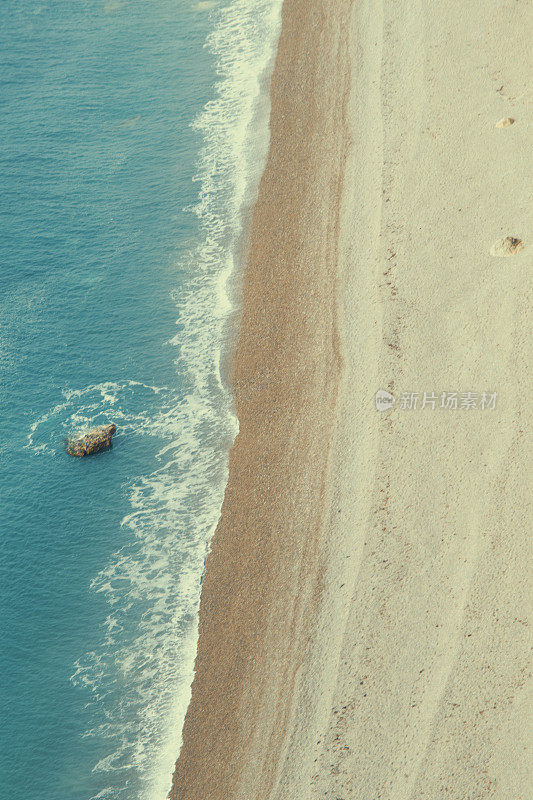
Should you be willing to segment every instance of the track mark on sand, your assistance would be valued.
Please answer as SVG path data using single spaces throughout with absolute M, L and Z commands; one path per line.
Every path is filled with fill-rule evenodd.
M 520 239 L 512 236 L 507 236 L 495 242 L 492 246 L 490 252 L 491 255 L 497 257 L 506 257 L 516 255 L 524 246 Z
M 504 117 L 494 124 L 496 128 L 505 128 L 510 126 L 514 124 L 515 120 L 514 118 L 510 117 Z

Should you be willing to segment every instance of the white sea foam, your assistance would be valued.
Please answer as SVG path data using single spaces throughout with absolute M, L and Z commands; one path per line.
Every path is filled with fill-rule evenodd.
M 63 399 L 50 410 L 39 418 L 31 425 L 27 438 L 26 447 L 50 455 L 58 455 L 58 430 L 62 431 L 64 438 L 82 434 L 91 428 L 114 421 L 121 429 L 116 439 L 136 433 L 141 433 L 163 437 L 172 436 L 175 428 L 175 411 L 180 402 L 176 391 L 167 387 L 150 386 L 133 380 L 124 380 L 117 382 L 106 382 L 79 389 L 66 389 L 62 391 Z M 134 411 L 135 407 L 143 410 Z M 149 412 L 153 407 L 154 413 Z
M 230 397 L 223 385 L 219 368 L 225 323 L 233 307 L 227 282 L 234 272 L 237 247 L 245 210 L 253 200 L 268 145 L 268 97 L 262 91 L 279 34 L 282 0 L 237 0 L 212 14 L 214 28 L 206 43 L 217 59 L 217 80 L 214 96 L 194 124 L 203 141 L 197 175 L 200 199 L 194 209 L 202 224 L 201 240 L 183 265 L 190 275 L 186 291 L 177 301 L 180 332 L 171 342 L 177 348 L 176 367 L 189 389 L 184 397 L 165 387 L 150 387 L 130 381 L 104 384 L 65 395 L 64 401 L 33 426 L 27 446 L 51 452 L 53 423 L 63 420 L 67 434 L 111 418 L 123 432 L 156 433 L 167 440 L 158 455 L 160 468 L 130 486 L 131 511 L 121 523 L 131 531 L 131 540 L 94 579 L 92 588 L 105 594 L 110 607 L 101 648 L 80 658 L 72 681 L 90 689 L 106 720 L 86 734 L 109 737 L 110 753 L 95 765 L 95 771 L 107 773 L 112 786 L 96 795 L 101 800 L 163 800 L 169 790 L 172 771 L 181 743 L 181 730 L 190 695 L 197 636 L 197 613 L 202 573 L 209 543 L 219 516 L 227 474 L 227 449 L 238 431 Z M 141 404 L 128 402 L 129 392 L 146 393 L 158 414 L 132 414 Z M 140 788 L 132 798 L 130 779 Z

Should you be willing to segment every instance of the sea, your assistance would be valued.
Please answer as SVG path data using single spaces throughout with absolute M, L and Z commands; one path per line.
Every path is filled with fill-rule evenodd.
M 268 81 L 280 28 L 281 0 L 235 0 L 223 2 L 176 0 L 2 0 L 0 12 L 0 800 L 163 800 L 168 793 L 190 692 L 197 638 L 197 614 L 205 560 L 220 511 L 227 475 L 228 451 L 239 428 L 223 363 L 237 320 L 243 234 L 268 148 Z M 111 450 L 81 460 L 67 456 L 65 441 L 98 425 L 112 422 L 118 427 Z

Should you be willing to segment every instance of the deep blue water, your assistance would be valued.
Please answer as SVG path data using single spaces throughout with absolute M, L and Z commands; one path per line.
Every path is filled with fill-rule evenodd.
M 81 736 L 102 722 L 102 710 L 84 706 L 93 698 L 70 682 L 77 661 L 85 652 L 102 651 L 102 624 L 110 612 L 104 595 L 90 590 L 90 582 L 131 534 L 119 524 L 132 507 L 125 485 L 156 468 L 156 454 L 166 438 L 150 420 L 162 412 L 158 396 L 151 390 L 126 391 L 130 382 L 173 389 L 170 405 L 187 389 L 166 343 L 176 332 L 176 305 L 171 294 L 187 283 L 179 253 L 197 233 L 198 219 L 183 209 L 194 201 L 197 188 L 192 182 L 200 139 L 189 125 L 209 96 L 213 81 L 211 57 L 203 47 L 208 20 L 188 4 L 167 1 L 111 3 L 4 1 L 0 13 L 1 346 L 0 363 L 2 533 L 1 560 L 2 646 L 2 736 L 0 794 L 6 798 L 87 798 L 115 783 L 115 777 L 91 769 L 118 745 L 101 736 Z M 90 389 L 36 430 L 35 439 L 46 451 L 24 446 L 33 423 L 65 400 L 64 391 L 100 386 L 109 381 L 118 386 L 109 390 L 124 422 L 145 418 L 147 434 L 118 436 L 112 452 L 84 461 L 68 460 L 61 446 L 75 412 L 93 422 L 98 412 L 108 417 L 99 389 Z M 115 784 L 135 786 L 135 772 L 127 769 Z M 112 722 L 119 723 L 119 709 L 111 703 Z
M 196 613 L 203 562 L 223 494 L 228 447 L 236 431 L 230 398 L 219 381 L 218 354 L 229 302 L 224 292 L 224 276 L 233 270 L 231 252 L 239 229 L 238 210 L 246 199 L 249 144 L 247 137 L 260 77 L 269 60 L 268 24 L 274 41 L 279 0 L 230 3 L 231 12 L 217 12 L 216 3 L 193 3 L 182 0 L 4 0 L 0 7 L 0 703 L 0 798 L 47 800 L 154 800 L 165 796 L 188 696 L 196 634 Z M 119 426 L 113 450 L 87 459 L 69 459 L 63 447 L 64 437 L 108 420 Z

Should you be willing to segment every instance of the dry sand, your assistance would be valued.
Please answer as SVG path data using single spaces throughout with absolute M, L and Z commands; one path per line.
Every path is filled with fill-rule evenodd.
M 203 586 L 196 674 L 171 796 L 177 800 L 526 800 L 528 793 L 527 625 L 528 603 L 525 414 L 529 400 L 525 374 L 527 287 L 532 238 L 525 199 L 531 181 L 528 43 L 532 34 L 531 5 L 514 0 L 426 3 L 416 0 L 285 0 L 282 33 L 272 81 L 271 147 L 252 222 L 251 246 L 244 280 L 244 308 L 233 376 L 241 431 L 231 452 L 229 483 Z M 376 411 L 373 395 L 380 388 L 394 393 L 397 404 L 387 411 Z M 458 392 L 459 408 L 440 409 L 442 392 Z M 417 409 L 401 408 L 403 392 L 419 394 Z M 480 408 L 482 392 L 497 392 L 496 408 Z M 460 408 L 465 392 L 477 393 L 475 409 Z M 437 395 L 436 407 L 421 408 L 424 392 Z M 503 252 L 507 236 L 523 242 Z

